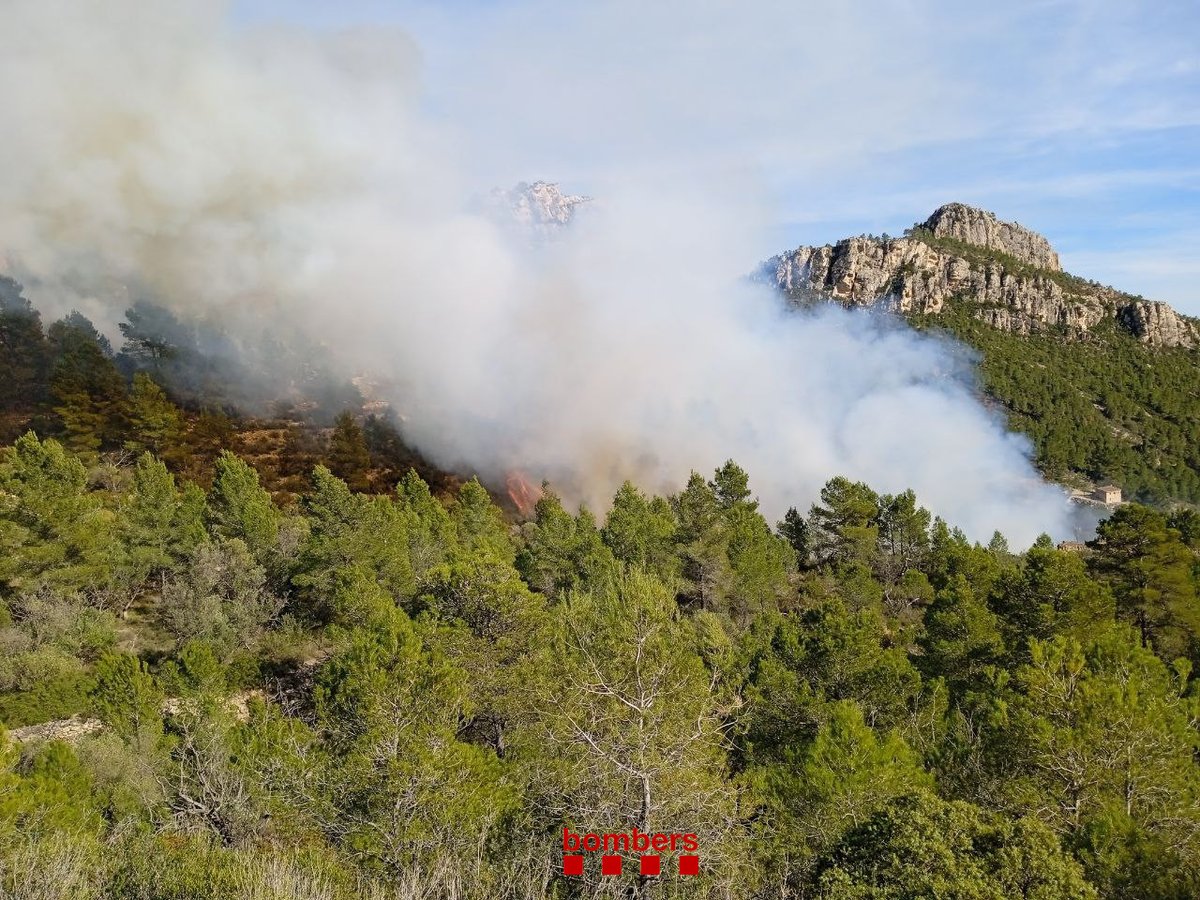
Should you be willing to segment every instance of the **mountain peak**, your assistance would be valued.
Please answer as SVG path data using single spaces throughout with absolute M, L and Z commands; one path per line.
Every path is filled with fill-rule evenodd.
M 1112 322 L 1149 346 L 1200 348 L 1200 325 L 1164 303 L 1151 301 L 1063 272 L 1056 252 L 1045 237 L 1016 223 L 1002 222 L 990 211 L 950 202 L 910 229 L 903 238 L 861 236 L 818 247 L 804 246 L 766 261 L 760 275 L 800 303 L 828 299 L 846 306 L 873 306 L 881 303 L 904 314 L 940 315 L 952 301 L 965 306 L 973 317 L 999 329 L 1025 335 L 1049 331 L 1073 339 L 1086 337 L 1098 324 Z
M 579 205 L 589 202 L 591 197 L 563 193 L 558 184 L 538 180 L 532 183 L 521 182 L 509 189 L 497 188 L 491 192 L 490 204 L 496 211 L 513 220 L 517 225 L 538 233 L 552 232 L 571 223 Z
M 935 237 L 948 238 L 1006 254 L 1041 269 L 1057 272 L 1062 271 L 1058 255 L 1045 237 L 1018 224 L 999 220 L 995 213 L 955 202 L 940 206 L 919 228 L 925 229 Z

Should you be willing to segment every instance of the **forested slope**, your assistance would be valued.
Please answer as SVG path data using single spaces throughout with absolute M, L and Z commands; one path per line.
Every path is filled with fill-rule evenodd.
M 979 351 L 978 368 L 983 389 L 1002 406 L 1011 427 L 1031 437 L 1040 469 L 1050 478 L 1065 482 L 1110 482 L 1122 486 L 1128 495 L 1153 504 L 1178 500 L 1200 504 L 1200 353 L 1183 348 L 1149 348 L 1113 325 L 1094 327 L 1086 340 L 1068 340 L 1053 331 L 1020 336 L 991 326 L 972 315 L 973 304 L 959 300 L 937 316 L 912 316 L 917 327 L 945 330 Z
M 4 421 L 16 439 L 0 452 L 0 891 L 11 897 L 288 898 L 804 897 L 1185 898 L 1200 893 L 1200 697 L 1191 670 L 1200 653 L 1200 518 L 1193 511 L 1120 506 L 1086 552 L 974 544 L 907 493 L 892 496 L 834 477 L 808 512 L 792 511 L 774 527 L 761 516 L 746 473 L 732 462 L 662 498 L 624 484 L 604 517 L 567 510 L 549 489 L 528 517 L 501 510 L 483 486 L 426 467 L 388 423 L 339 406 L 340 389 L 271 421 L 205 407 L 186 385 L 232 390 L 184 341 L 160 341 L 134 310 L 118 354 L 78 315 L 47 327 L 12 288 L 0 317 Z M 1105 390 L 1090 353 L 1124 354 L 1165 427 L 1178 426 L 1189 406 L 1169 365 L 1141 370 L 1138 346 L 1061 344 L 1046 336 L 1019 340 L 1048 370 L 1072 373 L 1028 381 L 1019 348 L 999 342 L 983 362 L 990 389 L 1013 394 L 1013 411 L 1067 470 L 1081 464 L 1087 441 L 1057 449 L 1058 421 L 1099 429 L 1086 394 Z M 673 847 L 659 877 L 603 876 L 591 858 L 582 878 L 562 874 L 563 828 L 579 833 L 648 832 L 695 835 L 701 874 L 676 875 Z M 988 327 L 951 311 L 936 323 L 990 348 Z M 1110 397 L 1123 427 L 1151 425 Z M 1189 453 L 1163 430 L 1163 454 Z
M 14 280 L 0 276 L 0 440 L 11 441 L 28 429 L 53 436 L 90 464 L 119 460 L 149 449 L 189 479 L 207 486 L 217 454 L 227 449 L 252 462 L 268 490 L 279 500 L 287 503 L 303 490 L 314 464 L 324 463 L 358 490 L 387 491 L 412 467 L 440 488 L 454 485 L 454 476 L 438 470 L 405 444 L 386 408 L 374 414 L 355 385 L 330 373 L 320 349 L 288 347 L 276 334 L 270 375 L 238 357 L 235 340 L 216 326 L 183 322 L 165 310 L 143 302 L 132 306 L 120 324 L 123 343 L 117 351 L 87 318 L 76 312 L 46 326 Z
M 1089 555 L 1061 552 L 1046 541 L 1015 555 L 1002 542 L 976 546 L 920 508 L 911 495 L 878 496 L 868 486 L 834 478 L 806 517 L 791 512 L 776 534 L 758 512 L 744 472 L 731 463 L 663 498 L 623 486 L 604 520 L 567 510 L 547 492 L 530 522 L 512 526 L 477 481 L 439 498 L 412 472 L 389 495 L 361 495 L 319 466 L 297 506 L 277 507 L 251 468 L 231 453 L 218 456 L 209 490 L 179 479 L 149 452 L 125 463 L 87 466 L 55 441 L 28 434 L 4 451 L 0 469 L 0 718 L 11 728 L 74 715 L 87 724 L 66 741 L 1 738 L 0 883 L 17 897 L 48 883 L 59 897 L 526 897 L 611 895 L 614 881 L 652 896 L 831 897 L 969 896 L 990 897 L 1187 897 L 1200 888 L 1200 770 L 1195 759 L 1200 702 L 1189 673 L 1197 652 L 1197 517 L 1126 505 L 1104 524 Z M 636 878 L 562 877 L 562 828 L 579 832 L 654 831 L 697 835 L 701 876 L 663 875 L 657 888 Z

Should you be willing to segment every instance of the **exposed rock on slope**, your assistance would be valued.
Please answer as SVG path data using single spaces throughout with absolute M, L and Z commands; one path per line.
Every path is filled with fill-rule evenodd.
M 934 237 L 952 239 L 1007 254 L 1038 268 L 1061 272 L 1061 266 L 1057 255 L 1046 238 L 1017 224 L 999 221 L 993 213 L 952 202 L 937 209 L 923 225 Z
M 1197 327 L 1195 322 L 1181 316 L 1166 302 L 1138 300 L 1119 309 L 1120 322 L 1137 337 L 1151 344 L 1165 346 L 1197 346 Z
M 1200 347 L 1200 332 L 1195 321 L 1182 316 L 1165 303 L 1149 301 L 1062 272 L 1056 252 L 1045 238 L 1021 226 L 999 221 L 992 213 L 955 203 L 943 206 L 901 238 L 858 237 L 819 247 L 802 247 L 768 260 L 762 274 L 795 300 L 831 299 L 850 307 L 884 304 L 905 313 L 938 314 L 951 298 L 974 304 L 973 315 L 997 328 L 1021 334 L 1042 330 L 1060 330 L 1069 337 L 1081 337 L 1104 320 L 1114 321 L 1151 346 Z
M 510 189 L 494 189 L 489 197 L 489 205 L 493 212 L 514 222 L 521 227 L 542 235 L 549 235 L 569 224 L 576 214 L 577 207 L 592 200 L 587 196 L 563 194 L 557 184 L 538 181 L 531 184 L 522 182 Z

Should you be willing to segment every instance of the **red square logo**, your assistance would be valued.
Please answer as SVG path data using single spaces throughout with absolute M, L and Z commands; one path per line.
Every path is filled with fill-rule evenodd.
M 694 876 L 699 874 L 699 857 L 695 855 L 681 855 L 678 860 L 679 875 L 690 875 Z
M 613 876 L 622 874 L 622 857 L 618 855 L 604 855 L 601 859 L 601 874 L 605 876 Z
M 582 876 L 584 869 L 584 858 L 578 854 L 573 856 L 563 856 L 563 874 L 566 876 Z
M 659 876 L 661 869 L 661 860 L 659 856 L 655 855 L 643 856 L 640 859 L 640 874 L 644 876 Z

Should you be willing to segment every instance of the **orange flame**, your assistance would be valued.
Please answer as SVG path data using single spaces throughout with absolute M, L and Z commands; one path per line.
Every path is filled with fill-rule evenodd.
M 527 517 L 533 514 L 537 501 L 541 498 L 542 492 L 540 488 L 532 484 L 524 474 L 518 471 L 512 471 L 506 478 L 506 488 L 508 497 L 521 515 Z

